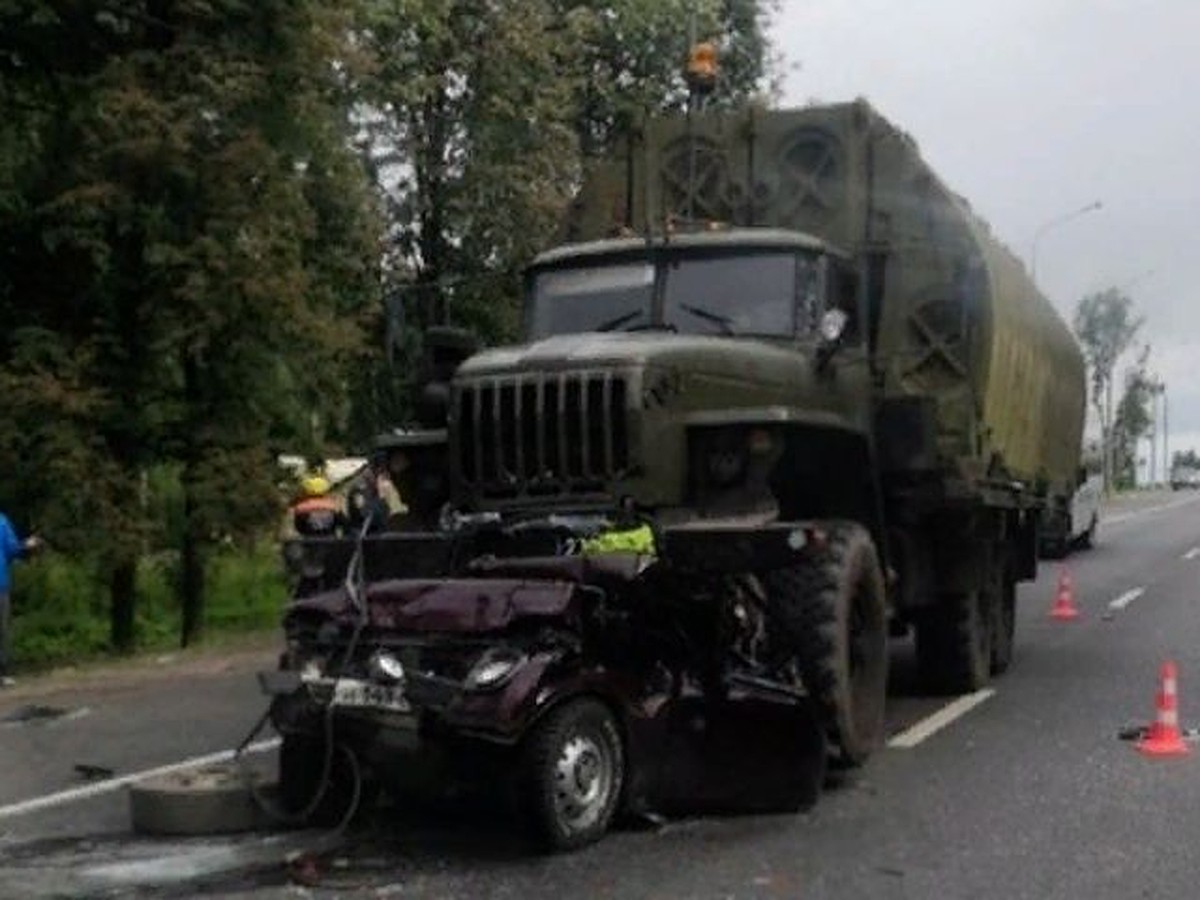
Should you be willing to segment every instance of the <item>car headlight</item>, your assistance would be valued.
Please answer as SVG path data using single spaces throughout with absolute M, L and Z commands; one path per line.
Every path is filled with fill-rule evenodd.
M 498 687 L 507 681 L 527 658 L 523 653 L 510 649 L 499 649 L 489 651 L 482 656 L 471 669 L 466 678 L 466 687 L 473 690 L 486 690 Z
M 404 667 L 400 660 L 391 653 L 384 651 L 380 651 L 373 654 L 368 660 L 367 669 L 370 679 L 377 682 L 391 684 L 400 682 L 405 679 L 405 672 Z
M 302 681 L 315 681 L 321 678 L 323 673 L 323 662 L 320 658 L 314 657 L 309 657 L 300 667 L 300 676 Z

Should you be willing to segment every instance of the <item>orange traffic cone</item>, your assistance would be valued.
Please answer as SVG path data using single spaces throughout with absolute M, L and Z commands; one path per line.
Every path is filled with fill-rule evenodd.
M 1055 601 L 1049 615 L 1053 619 L 1060 621 L 1070 621 L 1079 618 L 1080 614 L 1074 603 L 1073 585 L 1069 571 L 1064 564 L 1060 569 Z
M 1161 666 L 1159 689 L 1156 698 L 1156 719 L 1136 746 L 1141 753 L 1152 756 L 1178 756 L 1190 754 L 1190 749 L 1183 739 L 1179 724 L 1178 712 L 1176 667 L 1174 662 L 1168 661 Z

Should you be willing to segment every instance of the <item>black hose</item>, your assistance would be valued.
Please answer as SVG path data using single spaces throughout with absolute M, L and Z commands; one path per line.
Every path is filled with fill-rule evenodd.
M 334 739 L 334 705 L 331 701 L 323 710 L 323 747 L 321 771 L 314 794 L 302 809 L 296 812 L 288 812 L 267 799 L 258 788 L 256 780 L 248 770 L 243 751 L 260 731 L 269 718 L 269 713 L 263 716 L 235 751 L 235 759 L 245 776 L 255 803 L 270 819 L 284 825 L 301 825 L 307 822 L 316 811 L 325 797 L 331 784 L 335 748 L 340 747 L 347 752 L 353 752 L 343 745 L 336 745 Z M 358 805 L 362 785 L 356 783 L 354 807 Z M 360 768 L 355 760 L 356 780 L 361 780 L 358 772 Z

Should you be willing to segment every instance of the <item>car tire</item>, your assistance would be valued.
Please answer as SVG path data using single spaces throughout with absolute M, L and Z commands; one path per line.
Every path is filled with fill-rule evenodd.
M 537 724 L 522 744 L 518 767 L 518 797 L 527 828 L 540 846 L 549 851 L 573 850 L 593 842 L 606 832 L 619 808 L 625 781 L 625 752 L 618 724 L 612 712 L 600 701 L 585 698 L 568 701 L 550 712 Z
M 261 777 L 232 763 L 164 774 L 135 783 L 129 789 L 130 813 L 133 830 L 138 833 L 168 836 L 196 836 L 243 832 L 261 827 L 267 820 L 255 797 L 255 791 L 261 788 Z
M 1083 549 L 1093 549 L 1095 545 L 1095 537 L 1098 525 L 1097 517 L 1093 515 L 1088 528 L 1081 536 L 1079 540 L 1079 546 Z
M 353 763 L 348 759 L 349 749 L 336 743 L 332 749 L 333 756 L 329 764 L 329 783 L 322 792 L 320 800 L 313 806 L 325 769 L 325 742 L 322 736 L 305 734 L 291 734 L 283 737 L 278 756 L 279 777 L 278 794 L 284 817 L 290 817 L 298 824 L 322 827 L 333 827 L 343 822 L 349 814 L 354 813 L 373 802 L 378 792 L 376 783 L 364 779 L 355 759 Z

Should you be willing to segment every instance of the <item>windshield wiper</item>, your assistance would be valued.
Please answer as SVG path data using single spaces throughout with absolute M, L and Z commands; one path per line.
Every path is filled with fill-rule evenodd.
M 643 315 L 643 311 L 639 309 L 620 315 L 609 320 L 596 327 L 594 331 L 601 332 L 611 331 L 615 329 L 639 316 Z
M 733 328 L 734 320 L 728 316 L 697 306 L 685 303 L 680 303 L 679 308 L 709 322 L 716 324 L 722 328 L 724 334 L 732 335 L 737 334 Z

